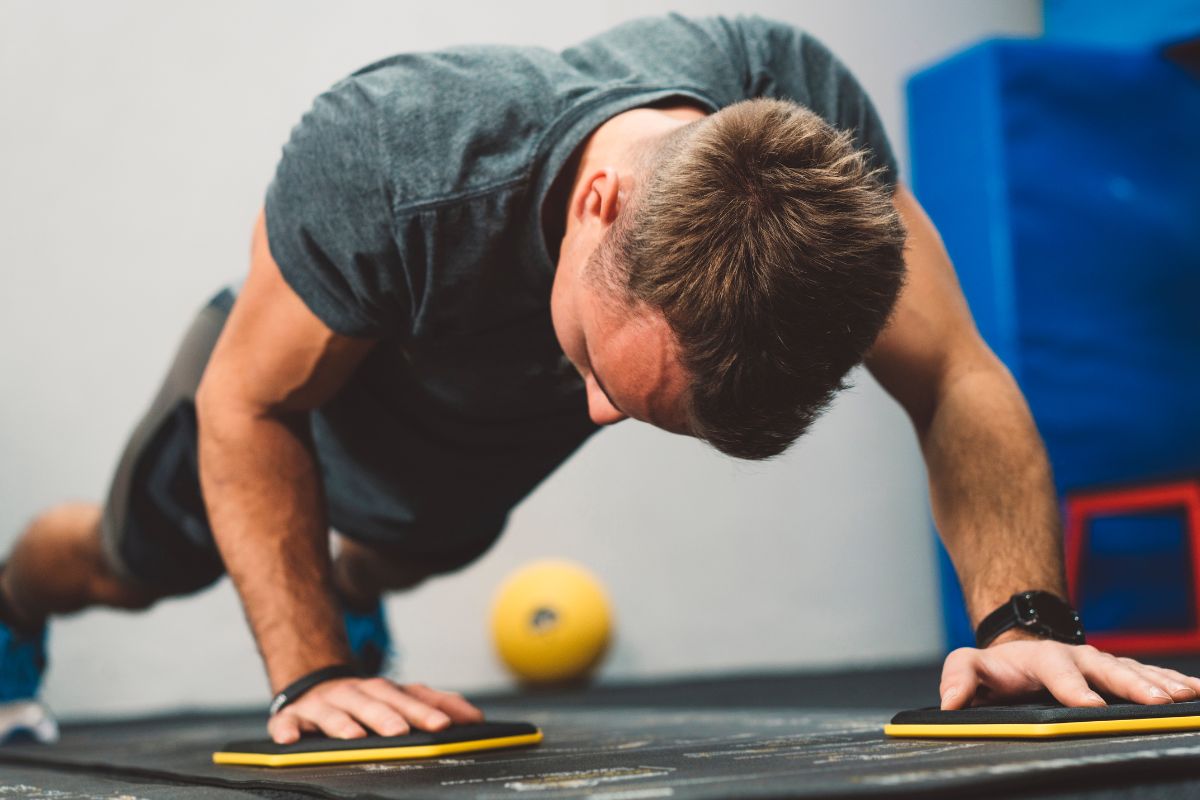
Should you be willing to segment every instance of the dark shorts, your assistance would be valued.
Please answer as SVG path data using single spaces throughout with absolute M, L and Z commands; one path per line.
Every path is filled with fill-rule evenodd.
M 116 573 L 162 595 L 186 594 L 204 588 L 224 574 L 224 567 L 209 526 L 198 475 L 195 394 L 209 358 L 235 300 L 233 291 L 225 288 L 200 310 L 183 338 L 159 392 L 130 437 L 116 469 L 102 515 L 102 540 L 107 560 Z M 429 575 L 459 570 L 487 551 L 499 535 L 502 525 L 454 551 L 432 553 L 418 543 L 359 536 L 332 521 L 339 534 L 371 548 L 381 556 L 402 565 L 406 571 Z

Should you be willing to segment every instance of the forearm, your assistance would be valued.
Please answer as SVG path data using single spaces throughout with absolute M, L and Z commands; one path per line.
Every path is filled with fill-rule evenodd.
M 1056 496 L 1047 456 L 1024 398 L 1008 371 L 992 357 L 946 382 L 928 424 L 922 434 L 922 445 L 929 472 L 934 519 L 960 580 L 972 625 L 1018 591 L 1039 588 L 1065 597 L 1061 533 Z
M 349 655 L 332 596 L 328 534 L 322 489 L 315 461 L 308 442 L 280 418 L 220 407 L 213 409 L 211 403 L 200 412 L 200 477 L 211 525 L 222 558 L 238 592 L 265 664 L 273 692 L 302 675 L 331 663 L 346 663 Z
M 1015 592 L 1042 588 L 1066 598 L 1056 497 L 1047 458 L 1024 400 L 1008 372 L 997 364 L 964 374 L 943 394 L 922 440 L 931 477 L 935 518 L 959 576 L 973 626 Z M 939 687 L 941 709 L 951 711 L 981 704 L 1025 702 L 1047 690 L 1062 706 L 1099 707 L 1107 702 L 1098 692 L 1144 704 L 1195 700 L 1200 680 L 1172 671 L 1144 665 L 1094 649 L 1051 640 L 1018 641 L 1038 638 L 1027 632 L 1010 628 L 983 648 L 957 648 L 947 656 Z

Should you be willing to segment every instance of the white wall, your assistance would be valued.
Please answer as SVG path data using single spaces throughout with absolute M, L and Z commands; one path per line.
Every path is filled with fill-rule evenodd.
M 315 94 L 351 70 L 390 52 L 470 42 L 530 43 L 559 48 L 634 15 L 676 9 L 697 13 L 755 12 L 807 26 L 844 58 L 873 95 L 900 154 L 906 151 L 901 82 L 911 70 L 984 36 L 1040 32 L 1040 8 L 1036 0 L 978 0 L 707 2 L 520 3 L 270 2 L 204 2 L 0 0 L 0 525 L 0 546 L 38 509 L 62 499 L 102 497 L 115 456 L 155 387 L 189 316 L 210 291 L 245 269 L 249 227 L 286 135 Z M 615 599 L 620 633 L 605 678 L 881 662 L 935 657 L 941 642 L 922 463 L 903 413 L 866 377 L 793 453 L 770 465 L 739 464 L 637 423 L 625 423 L 598 437 L 518 509 L 503 541 L 477 565 L 390 602 L 394 630 L 406 649 L 403 677 L 463 690 L 504 684 L 484 634 L 489 597 L 502 577 L 521 562 L 548 553 L 578 558 L 602 575 Z M 136 616 L 97 610 L 54 625 L 46 698 L 62 713 L 127 712 L 179 706 L 262 702 L 266 686 L 231 587 L 224 581 L 211 591 Z

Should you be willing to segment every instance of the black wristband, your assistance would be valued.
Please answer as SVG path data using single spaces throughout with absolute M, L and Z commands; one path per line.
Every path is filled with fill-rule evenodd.
M 298 699 L 304 694 L 319 684 L 333 679 L 362 677 L 355 667 L 343 664 L 336 664 L 319 669 L 305 675 L 288 685 L 274 697 L 269 707 L 269 714 L 273 716 L 281 710 Z
M 976 631 L 976 646 L 981 649 L 986 647 L 1000 635 L 1008 630 L 1016 628 L 1037 636 L 1069 644 L 1081 645 L 1087 641 L 1079 614 L 1062 599 L 1051 593 L 1038 590 L 1030 590 L 1012 595 L 1009 601 L 995 610 L 981 621 Z

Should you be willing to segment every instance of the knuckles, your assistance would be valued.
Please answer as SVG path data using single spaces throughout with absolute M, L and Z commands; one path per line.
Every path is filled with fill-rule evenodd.
M 357 691 L 350 686 L 345 684 L 341 684 L 332 687 L 324 696 L 329 700 L 341 704 L 353 699 Z

